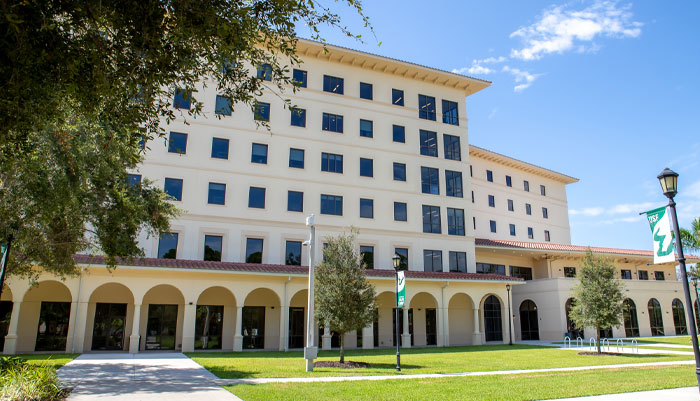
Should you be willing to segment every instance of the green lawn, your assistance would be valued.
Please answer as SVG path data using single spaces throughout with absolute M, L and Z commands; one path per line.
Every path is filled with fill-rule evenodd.
M 597 371 L 527 374 L 429 379 L 341 382 L 323 383 L 285 383 L 225 386 L 225 388 L 246 401 L 269 400 L 286 401 L 343 400 L 403 401 L 422 400 L 468 400 L 472 401 L 487 400 L 526 400 L 571 397 L 682 387 L 697 385 L 693 366 L 686 367 L 654 368 L 634 368 Z
M 59 354 L 20 354 L 16 356 L 26 360 L 32 363 L 44 363 L 52 365 L 56 368 L 59 368 L 69 362 L 81 354 L 67 354 L 61 353 Z
M 691 341 L 690 336 L 679 336 L 675 337 L 658 337 L 638 339 L 637 340 L 639 344 L 646 343 L 658 343 L 669 344 L 688 345 L 692 345 Z M 633 340 L 631 339 L 625 339 L 625 341 L 629 340 Z
M 372 375 L 401 374 L 446 373 L 478 371 L 512 370 L 633 363 L 690 360 L 691 356 L 677 355 L 646 355 L 630 354 L 618 356 L 589 356 L 579 355 L 574 351 L 554 348 L 523 345 L 488 345 L 482 346 L 417 348 L 401 350 L 402 373 L 395 372 L 395 349 L 351 350 L 346 351 L 346 360 L 371 363 L 372 367 L 367 369 L 317 368 L 311 373 L 305 372 L 305 363 L 302 352 L 276 352 L 202 353 L 192 353 L 186 354 L 220 378 L 245 378 L 325 376 Z M 338 351 L 324 351 L 319 353 L 320 360 L 337 360 Z

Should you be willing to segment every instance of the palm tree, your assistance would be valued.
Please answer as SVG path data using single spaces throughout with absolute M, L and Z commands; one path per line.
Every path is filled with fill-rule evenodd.
M 682 245 L 684 250 L 688 250 L 689 253 L 700 251 L 700 218 L 696 218 L 692 221 L 690 230 L 683 228 L 680 229 L 680 233 Z

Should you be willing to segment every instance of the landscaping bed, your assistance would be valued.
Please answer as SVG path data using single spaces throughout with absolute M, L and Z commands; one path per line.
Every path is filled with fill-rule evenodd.
M 56 371 L 56 367 L 50 363 L 31 363 L 22 358 L 16 357 L 0 357 L 0 400 L 18 401 L 57 401 L 64 400 L 69 394 L 71 389 L 66 387 L 58 378 Z

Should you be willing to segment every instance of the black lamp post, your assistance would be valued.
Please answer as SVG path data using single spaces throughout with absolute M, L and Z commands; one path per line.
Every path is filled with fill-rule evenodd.
M 396 371 L 401 371 L 400 362 L 400 345 L 399 328 L 400 324 L 399 319 L 399 311 L 398 304 L 399 298 L 398 287 L 398 275 L 400 264 L 400 256 L 396 253 L 392 258 L 393 266 L 395 270 L 396 294 L 395 323 L 396 353 Z
M 698 285 L 698 278 L 697 276 L 693 274 L 691 277 L 691 281 L 692 281 L 694 286 L 696 298 L 696 302 L 700 308 L 700 301 L 698 298 L 697 283 Z M 694 311 L 695 309 L 695 305 L 693 305 L 693 308 L 690 308 Z M 696 320 L 696 327 L 697 329 L 697 324 L 698 322 Z
M 675 208 L 676 204 L 674 198 L 677 193 L 677 182 L 678 174 L 667 168 L 656 177 L 659 179 L 663 192 L 669 199 L 668 207 L 670 207 L 674 231 L 676 249 L 680 266 L 681 279 L 684 290 L 687 308 L 686 308 L 688 319 L 696 366 L 696 373 L 699 389 L 700 387 L 700 352 L 698 348 L 698 341 L 692 301 L 690 294 L 686 268 L 676 210 Z
M 509 332 L 509 345 L 512 345 L 512 317 L 511 313 L 510 296 L 511 285 L 510 284 L 506 284 L 507 293 L 508 307 L 508 312 Z

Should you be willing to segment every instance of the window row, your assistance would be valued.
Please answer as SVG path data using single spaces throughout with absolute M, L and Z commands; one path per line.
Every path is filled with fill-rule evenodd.
M 486 263 L 476 262 L 476 273 L 493 274 L 506 275 L 505 265 L 497 264 Z M 509 266 L 509 275 L 513 277 L 517 277 L 526 280 L 533 280 L 532 268 L 528 267 L 513 266 Z
M 496 206 L 496 201 L 494 195 L 488 195 L 488 206 L 495 208 Z M 514 205 L 514 201 L 511 199 L 507 199 L 507 210 L 513 212 L 515 208 Z M 525 211 L 526 215 L 532 215 L 532 205 L 529 203 L 525 203 Z M 548 207 L 542 207 L 542 216 L 544 219 L 548 219 Z M 474 191 L 472 191 L 472 203 L 475 203 Z
M 489 222 L 490 228 L 490 232 L 497 233 L 497 224 L 495 220 L 490 220 Z M 527 227 L 527 231 L 528 239 L 535 239 L 534 231 L 532 227 Z M 516 236 L 516 228 L 515 224 L 509 224 L 509 232 L 511 236 Z M 551 242 L 550 231 L 548 230 L 544 230 L 544 242 Z M 476 220 L 474 217 L 473 224 L 476 230 Z
M 493 171 L 486 169 L 486 178 L 488 182 L 494 182 L 494 178 Z M 509 175 L 505 175 L 505 183 L 507 187 L 512 187 L 512 177 Z M 530 184 L 528 180 L 523 180 L 523 190 L 530 193 Z M 546 185 L 540 185 L 540 193 L 542 196 L 546 196 Z M 473 169 L 470 165 L 470 176 L 473 176 Z

